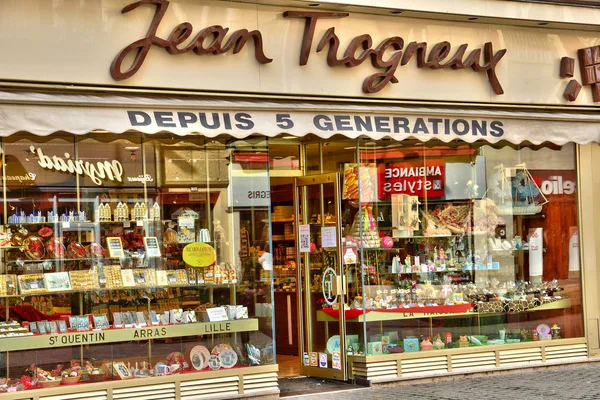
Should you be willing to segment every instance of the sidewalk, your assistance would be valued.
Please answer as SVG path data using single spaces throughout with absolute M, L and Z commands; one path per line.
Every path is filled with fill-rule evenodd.
M 438 400 L 474 400 L 478 399 L 495 400 L 519 400 L 532 399 L 557 400 L 600 399 L 600 363 L 589 363 L 560 368 L 529 370 L 518 370 L 510 373 L 468 377 L 431 383 L 410 384 L 404 383 L 394 386 L 379 386 L 327 393 L 288 397 L 286 399 L 314 399 L 326 396 L 327 400 L 389 400 L 393 399 Z

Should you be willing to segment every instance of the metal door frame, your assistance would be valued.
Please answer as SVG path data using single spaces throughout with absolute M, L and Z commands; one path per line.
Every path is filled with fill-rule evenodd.
M 294 178 L 294 199 L 296 240 L 297 274 L 297 297 L 299 310 L 298 315 L 298 337 L 301 373 L 305 375 L 346 381 L 348 378 L 345 345 L 345 314 L 344 309 L 346 301 L 345 297 L 342 258 L 341 190 L 340 173 L 329 173 L 328 174 L 312 175 Z M 304 280 L 300 247 L 298 241 L 300 224 L 308 224 L 310 216 L 306 213 L 308 200 L 306 196 L 306 191 L 301 188 L 315 185 L 334 184 L 334 199 L 336 216 L 337 264 L 337 290 L 339 310 L 339 316 L 338 320 L 340 336 L 340 350 L 341 370 L 330 368 L 324 368 L 304 366 L 305 339 L 312 341 L 312 332 L 308 329 L 308 337 L 305 337 L 305 329 L 306 321 L 310 321 L 312 309 L 305 309 L 304 303 L 310 306 L 310 268 L 304 268 Z M 323 188 L 321 187 L 321 226 L 325 226 Z M 304 211 L 301 220 L 300 215 L 301 204 Z M 306 300 L 301 297 L 308 297 Z

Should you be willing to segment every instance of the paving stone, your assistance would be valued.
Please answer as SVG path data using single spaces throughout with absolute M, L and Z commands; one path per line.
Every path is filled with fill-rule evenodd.
M 546 368 L 517 370 L 509 373 L 467 376 L 456 379 L 425 383 L 410 383 L 405 382 L 383 386 L 376 386 L 369 388 L 358 388 L 330 393 L 320 393 L 286 397 L 288 399 L 305 399 L 318 398 L 330 400 L 390 400 L 394 399 L 445 400 L 476 400 L 480 399 L 493 400 L 536 400 L 540 399 L 549 400 L 560 400 L 564 399 L 575 400 L 600 399 L 600 362 L 566 366 L 562 368 Z

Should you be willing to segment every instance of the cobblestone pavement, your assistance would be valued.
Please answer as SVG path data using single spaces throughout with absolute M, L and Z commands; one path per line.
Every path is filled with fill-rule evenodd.
M 392 399 L 445 400 L 522 400 L 537 399 L 552 400 L 567 399 L 571 400 L 588 399 L 600 399 L 600 362 L 560 368 L 512 371 L 508 373 L 483 375 L 426 383 L 409 383 L 403 382 L 394 386 L 381 386 L 334 392 L 287 397 L 286 399 L 298 399 L 325 398 L 329 400 L 388 400 Z

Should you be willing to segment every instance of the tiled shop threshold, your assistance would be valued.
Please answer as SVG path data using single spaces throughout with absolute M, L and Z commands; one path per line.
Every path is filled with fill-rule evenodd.
M 279 381 L 280 397 L 292 397 L 310 394 L 349 390 L 364 389 L 364 386 L 356 385 L 351 383 L 320 378 L 302 377 L 296 377 L 292 378 L 280 378 Z

